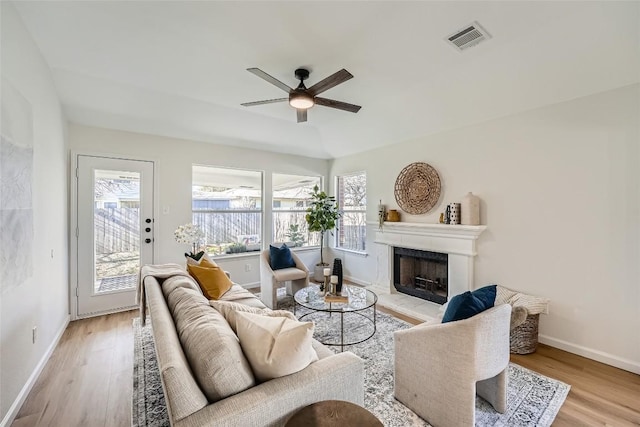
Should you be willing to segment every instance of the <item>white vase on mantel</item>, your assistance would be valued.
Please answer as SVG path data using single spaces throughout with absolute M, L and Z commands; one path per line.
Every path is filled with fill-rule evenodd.
M 480 201 L 478 197 L 469 192 L 463 197 L 461 201 L 460 213 L 461 225 L 480 225 Z

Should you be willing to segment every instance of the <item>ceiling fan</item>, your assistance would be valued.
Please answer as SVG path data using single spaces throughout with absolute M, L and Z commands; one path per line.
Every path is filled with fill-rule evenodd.
M 321 93 L 336 86 L 354 77 L 345 68 L 339 71 L 308 88 L 304 84 L 304 80 L 308 78 L 310 73 L 308 69 L 300 68 L 295 70 L 295 77 L 300 80 L 299 85 L 294 89 L 261 70 L 257 68 L 247 68 L 248 71 L 285 91 L 289 94 L 288 98 L 281 98 L 259 101 L 243 103 L 240 105 L 247 106 L 252 106 L 273 103 L 288 101 L 290 105 L 296 109 L 298 123 L 307 121 L 307 110 L 315 105 L 319 105 L 356 113 L 360 110 L 361 106 L 356 105 L 317 96 Z

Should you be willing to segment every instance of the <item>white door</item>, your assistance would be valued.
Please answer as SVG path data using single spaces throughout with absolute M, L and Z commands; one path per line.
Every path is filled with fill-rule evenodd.
M 85 317 L 134 307 L 139 266 L 153 263 L 153 237 L 154 231 L 153 206 L 154 162 L 82 155 L 77 155 L 77 184 L 77 290 L 77 317 Z

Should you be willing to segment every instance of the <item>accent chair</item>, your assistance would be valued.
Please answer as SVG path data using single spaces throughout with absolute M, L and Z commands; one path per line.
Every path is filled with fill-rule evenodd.
M 309 270 L 292 250 L 291 255 L 295 263 L 295 267 L 286 268 L 275 270 L 271 269 L 270 254 L 270 250 L 266 249 L 261 252 L 260 263 L 260 276 L 261 298 L 262 302 L 268 307 L 272 309 L 277 309 L 277 287 L 286 286 L 286 291 L 288 295 L 292 295 L 299 290 L 309 285 Z
M 506 411 L 509 356 L 509 339 L 511 308 L 510 304 L 501 304 L 467 319 L 444 323 L 428 322 L 394 333 L 395 356 L 394 369 L 394 394 L 397 399 L 435 427 L 466 426 L 475 426 L 475 393 L 488 401 L 500 414 Z

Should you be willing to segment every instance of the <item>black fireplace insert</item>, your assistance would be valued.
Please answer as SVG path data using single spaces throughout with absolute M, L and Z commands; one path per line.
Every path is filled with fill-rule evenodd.
M 394 247 L 394 259 L 393 263 L 394 277 L 394 285 L 397 291 L 403 293 L 440 304 L 447 303 L 448 287 L 448 254 L 417 250 L 413 249 Z

